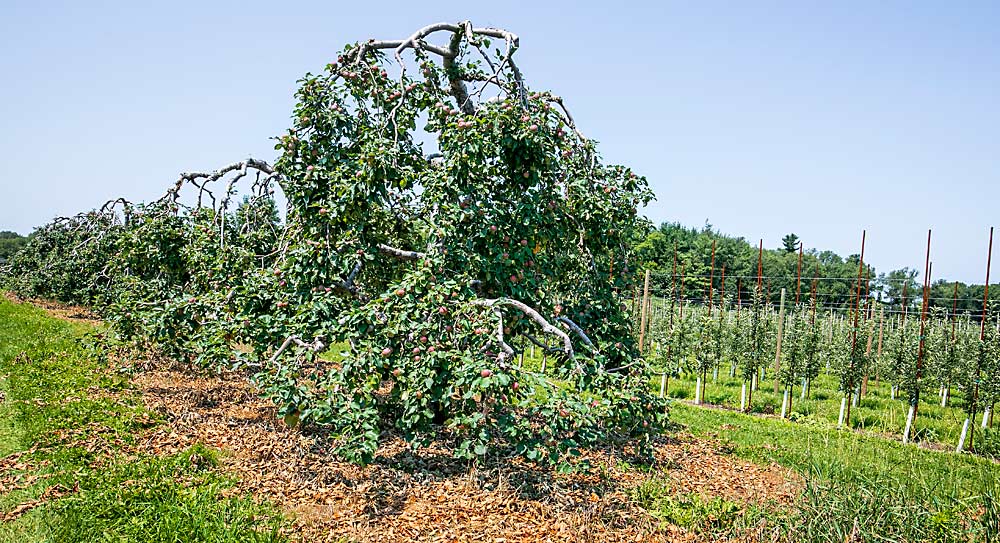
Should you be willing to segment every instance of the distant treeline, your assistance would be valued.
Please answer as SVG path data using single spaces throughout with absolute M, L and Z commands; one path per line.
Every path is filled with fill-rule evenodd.
M 23 247 L 27 241 L 28 238 L 11 231 L 0 231 L 0 262 L 3 262 Z
M 676 294 L 690 300 L 708 299 L 709 281 L 712 276 L 714 300 L 721 295 L 724 266 L 726 298 L 735 301 L 739 284 L 742 303 L 747 304 L 757 283 L 758 265 L 758 245 L 742 237 L 729 236 L 715 231 L 708 225 L 701 229 L 683 226 L 678 223 L 662 223 L 659 228 L 653 229 L 635 246 L 640 269 L 651 269 L 651 288 L 655 294 L 666 295 L 676 283 Z M 859 269 L 859 253 L 844 257 L 834 252 L 805 248 L 802 255 L 801 268 L 800 301 L 807 302 L 810 296 L 814 277 L 818 301 L 824 307 L 847 308 L 853 304 Z M 862 294 L 882 303 L 887 311 L 900 311 L 903 306 L 905 284 L 905 304 L 910 311 L 920 309 L 923 271 L 909 268 L 880 272 L 866 262 L 863 272 Z M 763 275 L 762 288 L 772 304 L 779 302 L 781 289 L 786 288 L 786 303 L 794 302 L 796 295 L 796 282 L 800 241 L 796 234 L 787 234 L 778 248 L 764 247 L 762 258 Z M 982 310 L 984 285 L 957 282 L 957 310 L 961 313 L 976 314 Z M 929 298 L 932 307 L 952 308 L 956 283 L 942 279 L 933 282 Z M 990 284 L 990 299 L 1000 301 L 1000 284 Z M 712 274 L 712 248 L 715 241 L 715 270 Z M 676 277 L 674 273 L 675 247 L 677 256 Z

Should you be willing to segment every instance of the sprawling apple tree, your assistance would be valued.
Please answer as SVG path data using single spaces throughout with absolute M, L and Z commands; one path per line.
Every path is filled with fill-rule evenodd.
M 301 79 L 291 128 L 277 139 L 278 160 L 273 166 L 251 158 L 211 172 L 184 173 L 161 201 L 127 208 L 111 259 L 108 316 L 121 337 L 204 365 L 247 367 L 288 423 L 323 428 L 338 437 L 338 452 L 357 462 L 372 461 L 382 432 L 393 429 L 415 445 L 444 439 L 460 457 L 476 457 L 491 451 L 558 463 L 582 446 L 612 439 L 642 443 L 667 420 L 664 404 L 648 393 L 626 310 L 616 294 L 631 288 L 630 237 L 642 223 L 636 209 L 653 198 L 645 180 L 625 167 L 605 164 L 557 94 L 530 91 L 515 61 L 519 38 L 508 31 L 463 24 L 434 23 L 401 40 L 373 40 L 347 46 L 321 73 Z M 529 343 L 544 348 L 551 363 L 545 373 L 520 368 L 514 357 Z M 288 202 L 283 222 L 278 219 L 273 195 L 278 188 Z M 250 195 L 236 208 L 233 196 L 252 180 Z

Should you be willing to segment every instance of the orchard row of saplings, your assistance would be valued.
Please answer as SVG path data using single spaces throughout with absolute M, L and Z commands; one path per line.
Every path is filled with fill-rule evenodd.
M 841 402 L 838 426 L 850 425 L 850 410 L 867 391 L 870 379 L 891 384 L 891 398 L 907 402 L 910 407 L 902 440 L 909 442 L 921 395 L 936 390 L 942 406 L 948 405 L 958 391 L 966 417 L 957 450 L 967 449 L 970 429 L 980 414 L 979 426 L 986 429 L 1000 394 L 1000 323 L 995 307 L 987 309 L 984 316 L 960 315 L 942 308 L 909 310 L 906 305 L 886 311 L 886 306 L 872 299 L 861 301 L 846 312 L 824 307 L 813 297 L 801 303 L 774 306 L 766 302 L 762 290 L 758 288 L 748 304 L 729 296 L 712 304 L 694 303 L 680 299 L 669 285 L 658 297 L 647 297 L 644 305 L 636 295 L 632 307 L 642 347 L 661 379 L 660 394 L 665 395 L 670 377 L 685 374 L 695 377 L 694 403 L 703 404 L 709 373 L 716 381 L 721 371 L 743 379 L 740 404 L 741 411 L 750 412 L 755 392 L 766 377 L 772 377 L 775 391 L 782 391 L 781 418 L 790 415 L 794 397 L 807 398 L 813 381 L 824 371 L 837 376 Z

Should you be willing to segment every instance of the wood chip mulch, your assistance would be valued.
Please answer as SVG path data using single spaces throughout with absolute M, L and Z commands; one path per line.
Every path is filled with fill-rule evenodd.
M 20 297 L 9 291 L 3 291 L 1 295 L 11 303 L 28 303 L 46 310 L 51 316 L 72 322 L 81 322 L 93 325 L 97 325 L 101 323 L 98 316 L 88 308 L 82 306 L 72 305 L 41 299 L 25 299 Z
M 583 455 L 592 464 L 590 471 L 564 475 L 515 460 L 498 465 L 476 467 L 452 458 L 444 449 L 432 447 L 411 451 L 399 437 L 385 436 L 375 462 L 364 469 L 331 456 L 326 438 L 289 429 L 275 417 L 273 406 L 261 399 L 244 377 L 235 374 L 207 376 L 176 369 L 158 368 L 139 374 L 135 379 L 148 409 L 160 413 L 168 422 L 149 431 L 135 452 L 170 455 L 198 442 L 227 451 L 221 459 L 222 469 L 240 481 L 234 491 L 274 502 L 294 518 L 292 533 L 303 541 L 419 541 L 592 542 L 698 541 L 693 535 L 673 526 L 664 526 L 630 499 L 634 489 L 652 476 L 667 477 L 673 492 L 778 506 L 789 504 L 801 490 L 800 478 L 777 466 L 759 466 L 726 455 L 717 443 L 682 434 L 665 440 L 658 448 L 652 470 L 627 468 L 620 453 L 594 450 Z

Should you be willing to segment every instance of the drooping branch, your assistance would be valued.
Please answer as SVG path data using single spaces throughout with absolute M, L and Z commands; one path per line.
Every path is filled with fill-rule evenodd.
M 277 179 L 279 175 L 267 162 L 251 158 L 230 164 L 211 172 L 182 172 L 175 183 L 159 201 L 176 202 L 185 183 L 191 183 L 199 187 L 200 192 L 204 190 L 207 184 L 217 181 L 231 172 L 236 171 L 241 172 L 238 178 L 243 177 L 248 169 L 255 169 L 267 175 L 266 182 Z
M 517 35 L 506 30 L 488 27 L 476 28 L 468 20 L 458 23 L 441 22 L 422 27 L 405 39 L 401 40 L 369 40 L 358 47 L 352 61 L 361 62 L 370 51 L 377 50 L 393 49 L 394 58 L 401 68 L 400 81 L 407 70 L 401 54 L 406 50 L 411 49 L 432 53 L 439 56 L 448 75 L 451 92 L 462 111 L 467 114 L 475 114 L 475 105 L 471 102 L 464 78 L 455 68 L 455 61 L 461 53 L 462 39 L 478 48 L 481 37 L 504 39 L 506 46 L 506 50 L 501 63 L 494 67 L 494 77 L 489 78 L 499 84 L 498 71 L 505 65 L 509 66 L 513 77 L 515 93 L 522 102 L 526 104 L 526 92 L 521 73 L 512 58 L 519 45 L 519 39 Z M 430 36 L 440 32 L 446 32 L 452 34 L 447 47 L 433 44 L 426 41 Z M 405 85 L 401 90 L 404 95 L 406 91 Z
M 493 311 L 498 318 L 497 333 L 497 342 L 504 354 L 501 357 L 501 363 L 507 355 L 512 358 L 515 356 L 514 350 L 510 345 L 506 343 L 504 336 L 504 324 L 502 311 L 497 307 L 493 306 Z
M 327 347 L 320 337 L 316 337 L 312 343 L 305 342 L 297 336 L 293 335 L 286 338 L 284 341 L 274 353 L 269 361 L 270 365 L 274 365 L 282 353 L 293 343 L 298 346 L 303 348 L 307 348 L 315 352 L 318 352 Z
M 377 246 L 380 253 L 400 260 L 409 261 L 422 259 L 426 257 L 426 253 L 415 251 L 409 251 L 396 248 L 384 244 L 380 244 Z
M 555 335 L 561 339 L 563 343 L 563 350 L 569 358 L 575 359 L 575 355 L 571 339 L 566 333 L 550 323 L 539 313 L 534 309 L 520 301 L 509 298 L 496 298 L 494 299 L 479 299 L 472 302 L 475 305 L 493 308 L 499 305 L 507 305 L 512 306 L 519 310 L 540 326 L 543 332 Z
M 345 282 L 346 285 L 353 287 L 354 282 L 363 265 L 363 261 L 358 261 L 360 262 L 356 263 Z
M 627 369 L 640 364 L 643 362 L 643 359 L 639 358 L 628 363 L 618 367 L 612 368 L 605 370 L 609 373 L 616 373 Z
M 568 127 L 573 130 L 580 139 L 585 143 L 589 141 L 578 128 L 573 117 L 564 102 L 562 97 L 546 93 L 545 98 L 548 102 L 557 104 Z
M 562 350 L 558 348 L 555 348 L 545 344 L 533 335 L 527 332 L 520 332 L 519 335 L 523 336 L 529 340 L 529 341 L 543 350 L 546 354 L 552 354 L 562 352 Z
M 560 316 L 555 319 L 556 321 L 564 324 L 580 337 L 583 342 L 595 353 L 600 354 L 599 350 L 597 349 L 583 329 L 569 318 L 564 316 Z

